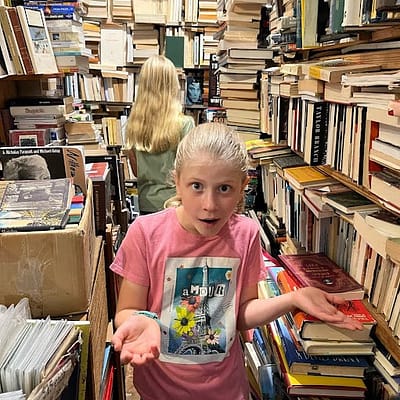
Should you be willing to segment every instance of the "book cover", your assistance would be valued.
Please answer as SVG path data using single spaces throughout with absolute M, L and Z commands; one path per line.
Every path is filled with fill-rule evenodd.
M 278 169 L 282 170 L 286 168 L 301 166 L 305 166 L 307 164 L 306 163 L 303 158 L 296 154 L 290 154 L 290 155 L 278 157 L 274 158 L 273 162 L 276 166 Z
M 380 70 L 381 66 L 377 64 L 359 63 L 352 61 L 341 59 L 332 59 L 334 60 L 329 60 L 310 65 L 308 73 L 310 78 L 319 79 L 327 82 L 334 83 L 340 83 L 342 75 L 346 73 L 353 72 L 376 71 Z
M 77 192 L 81 192 L 86 194 L 86 185 L 85 162 L 82 149 L 78 147 L 68 146 L 37 146 L 32 147 L 0 147 L 0 162 L 3 166 L 3 179 L 11 180 L 24 179 L 44 179 L 49 177 L 53 179 L 60 178 L 72 177 Z
M 349 191 L 337 193 L 329 193 L 324 196 L 324 201 L 336 209 L 346 214 L 351 214 L 357 211 L 365 211 L 369 210 L 378 209 L 379 207 L 378 205 L 367 198 L 356 192 L 350 189 Z
M 9 132 L 9 141 L 12 146 L 24 146 L 22 147 L 31 146 L 44 146 L 50 144 L 50 133 L 48 129 L 10 129 Z
M 33 66 L 35 74 L 49 74 L 58 73 L 58 70 L 50 39 L 43 12 L 42 10 L 26 8 L 22 6 L 17 6 L 16 8 L 24 34 L 30 56 Z
M 288 271 L 301 286 L 311 286 L 319 288 L 329 293 L 337 295 L 349 300 L 362 300 L 364 296 L 364 287 L 357 282 L 345 271 L 323 253 L 310 253 L 306 254 L 280 255 L 278 257 Z
M 61 178 L 59 179 L 31 180 L 20 180 L 8 183 L 5 189 L 0 206 L 0 231 L 4 232 L 11 231 L 23 231 L 63 229 L 68 221 L 68 215 L 74 190 L 71 178 Z
M 295 374 L 321 375 L 324 376 L 342 376 L 362 378 L 366 369 L 370 366 L 367 357 L 363 356 L 345 356 L 341 355 L 327 356 L 315 356 L 307 354 L 301 346 L 295 343 L 295 339 L 291 335 L 289 330 L 282 318 L 276 319 L 276 325 L 282 339 L 282 343 L 289 368 L 289 372 Z

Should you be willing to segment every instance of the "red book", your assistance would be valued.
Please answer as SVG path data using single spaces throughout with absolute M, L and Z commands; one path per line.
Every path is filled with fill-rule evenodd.
M 364 297 L 364 288 L 342 268 L 322 253 L 310 253 L 306 254 L 282 255 L 278 256 L 285 268 L 299 284 L 302 287 L 310 286 L 319 288 L 329 293 L 337 295 L 349 300 L 362 300 Z
M 295 326 L 300 336 L 304 340 L 331 341 L 344 341 L 351 342 L 355 341 L 360 342 L 372 342 L 371 334 L 372 328 L 376 325 L 376 321 L 361 300 L 353 300 L 345 303 L 345 304 L 338 306 L 338 309 L 351 318 L 360 321 L 363 325 L 363 330 L 351 330 L 343 328 L 339 328 L 321 321 L 314 317 L 299 310 L 292 313 Z

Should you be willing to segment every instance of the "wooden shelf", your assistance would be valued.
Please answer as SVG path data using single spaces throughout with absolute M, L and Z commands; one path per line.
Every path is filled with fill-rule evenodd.
M 399 345 L 400 345 L 399 339 L 395 338 L 391 330 L 388 326 L 382 314 L 376 312 L 376 309 L 371 305 L 367 299 L 365 298 L 364 303 L 367 308 L 377 321 L 377 324 L 375 328 L 375 333 L 376 337 L 380 340 L 385 347 L 393 356 L 398 363 L 400 363 L 400 349 Z
M 367 189 L 353 182 L 350 178 L 328 166 L 321 165 L 315 167 L 317 168 L 326 174 L 334 178 L 350 188 L 355 191 L 377 204 L 381 207 L 391 212 L 391 213 L 400 215 L 400 213 L 396 213 L 393 209 L 387 207 L 382 203 L 382 199 L 378 196 L 374 194 Z

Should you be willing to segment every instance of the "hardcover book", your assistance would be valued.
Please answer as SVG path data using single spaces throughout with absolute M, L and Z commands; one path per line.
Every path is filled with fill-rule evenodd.
M 278 257 L 286 269 L 302 287 L 311 286 L 319 288 L 329 293 L 334 294 L 349 300 L 362 300 L 364 296 L 364 288 L 345 271 L 323 253 L 310 253 L 306 254 L 280 255 Z
M 3 194 L 0 206 L 0 232 L 13 231 L 23 231 L 44 230 L 61 229 L 65 227 L 68 219 L 68 215 L 74 190 L 71 178 L 62 178 L 58 179 L 30 180 L 20 180 L 12 182 L 8 182 Z
M 301 346 L 296 342 L 282 317 L 276 320 L 276 325 L 282 339 L 282 343 L 289 368 L 289 372 L 293 374 L 319 375 L 326 376 L 342 376 L 363 378 L 366 368 L 370 367 L 367 357 L 354 355 L 354 356 L 333 355 L 329 356 L 316 356 L 307 354 Z
M 336 327 L 333 325 L 325 323 L 310 315 L 298 310 L 292 313 L 295 326 L 300 336 L 303 340 L 338 341 L 347 341 L 372 342 L 371 334 L 372 328 L 376 325 L 376 321 L 366 308 L 361 300 L 354 300 L 346 302 L 345 304 L 336 307 L 342 312 L 350 318 L 357 320 L 363 324 L 363 330 L 352 330 Z
M 21 74 L 25 74 L 25 70 L 22 58 L 17 41 L 9 15 L 7 11 L 8 7 L 4 6 L 0 6 L 0 17 L 1 25 L 7 45 L 16 74 L 20 75 Z
M 376 325 L 376 321 L 365 306 L 361 300 L 353 300 L 337 307 L 342 312 L 350 318 L 360 321 L 364 327 L 362 330 L 350 330 L 336 327 L 326 323 L 300 310 L 296 310 L 291 313 L 294 326 L 301 338 L 305 340 L 340 341 L 372 341 L 371 336 L 371 332 L 374 325 Z M 282 293 L 288 293 L 296 290 L 301 286 L 290 274 L 287 270 L 283 270 L 277 273 L 277 283 Z
M 19 49 L 19 50 L 26 74 L 34 74 L 34 70 L 32 62 L 28 50 L 26 41 L 18 15 L 15 7 L 8 7 L 7 10 L 9 17 Z

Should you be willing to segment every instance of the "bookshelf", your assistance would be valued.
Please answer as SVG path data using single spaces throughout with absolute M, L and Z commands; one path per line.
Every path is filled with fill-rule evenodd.
M 341 130 L 333 130 L 335 118 L 328 121 L 324 139 L 326 161 L 316 163 L 316 168 L 347 188 L 360 194 L 395 216 L 400 216 L 400 210 L 381 197 L 380 193 L 372 190 L 370 181 L 372 175 L 383 169 L 395 174 L 400 184 L 399 169 L 397 165 L 376 156 L 374 141 L 378 141 L 387 124 L 397 130 L 399 117 L 388 117 L 388 102 L 380 94 L 383 85 L 370 90 L 368 86 L 355 85 L 344 87 L 339 80 L 334 84 L 326 79 L 318 79 L 310 66 L 341 58 L 346 63 L 375 63 L 380 59 L 378 71 L 365 72 L 365 82 L 377 82 L 379 73 L 387 73 L 399 69 L 398 51 L 394 52 L 389 47 L 399 39 L 400 31 L 396 15 L 397 9 L 387 9 L 383 12 L 372 8 L 370 13 L 354 26 L 344 25 L 338 34 L 328 34 L 312 47 L 299 47 L 298 35 L 294 35 L 291 42 L 278 42 L 283 36 L 282 25 L 291 18 L 296 16 L 292 9 L 303 2 L 274 1 L 270 15 L 270 29 L 279 49 L 275 57 L 281 73 L 263 71 L 260 98 L 267 99 L 262 110 L 267 123 L 262 133 L 287 142 L 294 154 L 304 157 L 305 143 L 313 140 L 315 126 L 311 123 L 313 114 L 306 112 L 309 102 L 327 102 L 330 115 L 344 115 Z M 299 236 L 288 236 L 286 244 L 276 243 L 280 252 L 291 251 L 300 253 L 308 250 L 302 245 L 307 234 L 301 228 L 310 219 L 314 224 L 329 220 L 328 216 L 318 217 L 307 205 L 305 192 L 298 192 L 294 202 L 289 204 L 285 203 L 284 187 L 286 180 L 280 175 L 274 162 L 264 160 L 259 166 L 263 180 L 263 194 L 265 199 L 275 198 L 273 203 L 268 200 L 269 210 L 288 223 L 289 210 L 305 216 L 305 220 L 298 218 Z M 377 321 L 375 335 L 385 346 L 396 360 L 400 360 L 400 342 L 387 315 L 382 312 L 382 306 L 373 307 L 367 297 L 364 302 Z M 361 272 L 355 269 L 371 259 L 359 257 L 359 264 L 351 261 L 351 250 L 345 250 L 343 242 L 335 241 L 337 248 L 334 252 L 329 244 L 336 240 L 330 231 L 324 230 L 320 227 L 316 239 L 323 243 L 330 257 L 341 257 L 343 265 L 363 279 Z M 367 240 L 358 218 L 355 225 L 352 215 L 344 215 L 334 211 L 334 229 L 351 229 L 351 234 L 345 238 L 352 248 L 357 244 L 354 240 Z M 310 78 L 318 81 L 324 88 L 322 92 L 284 91 L 284 86 L 299 84 Z M 363 249 L 374 253 L 379 240 L 381 252 L 391 261 L 398 262 L 388 256 L 385 247 L 385 235 L 377 232 L 375 241 L 368 241 Z M 343 1 L 342 5 L 358 8 L 356 4 L 367 5 L 364 1 L 357 2 Z M 369 102 L 366 97 L 361 101 L 356 101 L 365 92 L 375 92 Z M 311 150 L 321 155 L 324 150 L 318 149 Z M 348 260 L 342 255 L 346 252 L 350 252 Z M 268 186 L 274 186 L 274 190 L 268 190 Z M 395 94 L 392 99 L 398 101 Z

